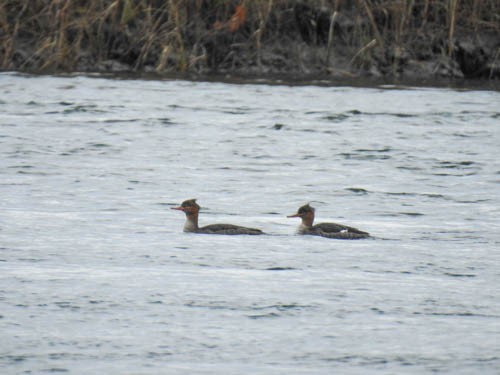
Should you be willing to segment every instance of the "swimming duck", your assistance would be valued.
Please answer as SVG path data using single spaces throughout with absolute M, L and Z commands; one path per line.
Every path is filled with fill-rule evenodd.
M 335 223 L 320 223 L 313 226 L 315 209 L 308 204 L 306 204 L 298 209 L 297 213 L 286 217 L 300 217 L 302 221 L 298 229 L 297 233 L 303 235 L 313 235 L 337 239 L 360 239 L 369 237 L 369 233 L 360 230 L 356 228 L 351 227 Z
M 264 234 L 261 230 L 257 229 L 229 224 L 214 224 L 205 226 L 200 228 L 198 225 L 198 215 L 201 207 L 196 202 L 196 198 L 183 201 L 180 206 L 170 208 L 172 209 L 182 211 L 186 214 L 186 220 L 183 231 L 186 232 L 209 234 L 238 235 L 259 235 Z

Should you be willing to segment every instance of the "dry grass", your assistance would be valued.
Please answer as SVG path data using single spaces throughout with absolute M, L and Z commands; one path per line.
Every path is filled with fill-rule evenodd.
M 325 47 L 322 61 L 330 62 L 330 54 L 337 55 L 336 48 L 343 48 L 350 51 L 346 61 L 354 62 L 374 58 L 396 61 L 417 42 L 429 44 L 429 49 L 441 48 L 444 55 L 451 56 L 454 52 L 454 39 L 460 33 L 480 37 L 481 32 L 495 32 L 500 36 L 500 3 L 496 0 L 314 0 L 306 2 L 294 0 L 38 0 L 0 0 L 0 68 L 4 70 L 48 71 L 102 69 L 108 61 L 117 61 L 134 70 L 179 71 L 199 71 L 253 64 L 260 69 L 264 64 L 263 50 L 274 43 L 280 45 L 280 51 L 286 54 L 287 46 L 300 42 Z M 326 14 L 326 22 L 322 22 L 321 14 Z M 341 17 L 353 21 L 341 23 Z

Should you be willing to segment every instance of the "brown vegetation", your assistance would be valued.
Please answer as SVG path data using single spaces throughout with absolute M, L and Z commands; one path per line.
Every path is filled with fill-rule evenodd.
M 426 77 L 430 76 L 500 78 L 500 3 L 496 0 L 314 0 L 308 1 L 288 0 L 14 0 L 0 0 L 0 69 L 41 72 L 76 71 L 135 71 L 216 73 L 227 72 L 247 74 L 276 73 L 345 75 L 371 74 L 377 76 Z

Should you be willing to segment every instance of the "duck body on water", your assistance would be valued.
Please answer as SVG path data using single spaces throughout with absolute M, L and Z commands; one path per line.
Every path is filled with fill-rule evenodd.
M 360 230 L 356 228 L 335 223 L 320 223 L 313 226 L 315 209 L 308 204 L 299 208 L 297 213 L 286 217 L 300 217 L 302 222 L 298 229 L 297 234 L 304 235 L 312 235 L 335 239 L 360 239 L 369 237 L 369 233 Z M 175 210 L 183 211 L 186 216 L 186 220 L 183 231 L 190 233 L 212 234 L 233 235 L 257 235 L 266 234 L 259 229 L 251 228 L 229 224 L 213 224 L 202 227 L 198 227 L 198 219 L 200 208 L 195 199 L 190 199 L 182 202 L 180 206 L 171 208 Z
M 202 227 L 198 227 L 198 219 L 200 207 L 196 202 L 196 198 L 183 201 L 180 206 L 171 208 L 175 210 L 183 211 L 186 216 L 186 220 L 183 231 L 191 233 L 211 234 L 234 235 L 260 235 L 264 234 L 260 229 L 250 228 L 229 224 L 213 224 Z
M 335 239 L 361 239 L 369 237 L 369 233 L 360 230 L 356 228 L 335 223 L 320 223 L 313 226 L 315 209 L 308 204 L 306 204 L 298 209 L 297 213 L 292 215 L 286 216 L 290 218 L 295 217 L 300 217 L 302 221 L 297 231 L 298 234 L 303 235 L 312 235 Z

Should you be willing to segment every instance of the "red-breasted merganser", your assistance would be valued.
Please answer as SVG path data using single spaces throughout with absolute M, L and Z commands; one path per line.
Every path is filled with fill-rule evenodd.
M 196 199 L 191 199 L 183 201 L 180 206 L 171 208 L 171 209 L 183 211 L 186 215 L 186 220 L 183 231 L 186 232 L 209 234 L 240 235 L 259 235 L 264 234 L 261 230 L 257 229 L 244 227 L 230 224 L 214 224 L 205 226 L 200 228 L 198 225 L 198 215 L 201 207 L 196 203 Z
M 314 235 L 337 239 L 360 239 L 369 237 L 369 233 L 357 229 L 352 227 L 334 223 L 321 223 L 313 225 L 315 209 L 308 204 L 306 204 L 298 209 L 298 213 L 286 217 L 301 217 L 302 222 L 298 229 L 297 233 L 303 235 Z

